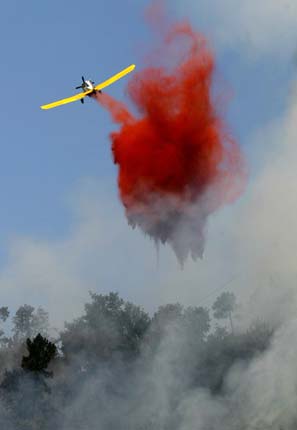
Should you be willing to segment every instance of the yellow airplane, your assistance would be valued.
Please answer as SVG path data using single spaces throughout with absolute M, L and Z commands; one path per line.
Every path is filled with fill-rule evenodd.
M 65 104 L 73 102 L 79 100 L 83 103 L 86 96 L 90 96 L 99 92 L 100 94 L 102 89 L 110 85 L 123 77 L 135 69 L 135 65 L 133 64 L 101 83 L 95 86 L 94 87 L 94 82 L 89 80 L 85 80 L 82 75 L 82 85 L 75 88 L 78 89 L 80 88 L 84 91 L 70 97 L 59 100 L 52 103 L 40 106 L 42 110 L 43 109 L 49 109 Z

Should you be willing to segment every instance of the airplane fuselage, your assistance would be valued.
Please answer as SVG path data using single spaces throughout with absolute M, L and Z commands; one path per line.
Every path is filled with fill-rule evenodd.
M 136 65 L 132 64 L 130 66 L 97 85 L 95 85 L 93 81 L 89 80 L 86 81 L 82 75 L 82 84 L 74 88 L 77 90 L 83 90 L 78 93 L 66 98 L 50 103 L 41 106 L 41 109 L 51 109 L 59 106 L 77 101 L 81 101 L 81 103 L 84 103 L 84 99 L 86 96 L 93 97 L 97 93 L 101 94 L 102 90 L 115 82 L 134 70 L 135 66 Z
M 82 88 L 84 92 L 94 90 L 94 82 L 93 82 L 90 80 L 85 80 L 82 85 Z

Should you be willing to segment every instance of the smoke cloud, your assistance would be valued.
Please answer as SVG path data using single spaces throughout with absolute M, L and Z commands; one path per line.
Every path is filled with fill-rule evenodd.
M 127 107 L 105 94 L 96 96 L 99 103 L 110 112 L 114 121 L 120 125 L 119 131 L 111 133 L 113 157 L 119 169 L 118 181 L 120 198 L 124 206 L 129 224 L 133 227 L 137 226 L 157 243 L 168 243 L 182 264 L 190 254 L 194 260 L 203 257 L 206 225 L 209 216 L 223 206 L 235 201 L 243 191 L 246 177 L 245 162 L 239 146 L 230 134 L 220 112 L 222 99 L 213 95 L 213 81 L 215 66 L 214 56 L 205 39 L 202 35 L 194 31 L 188 23 L 180 23 L 170 27 L 166 33 L 163 42 L 154 56 L 154 64 L 133 75 L 127 89 L 128 95 L 136 110 L 136 114 L 131 113 Z

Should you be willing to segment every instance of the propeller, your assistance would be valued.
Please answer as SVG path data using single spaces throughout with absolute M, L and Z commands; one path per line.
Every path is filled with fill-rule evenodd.
M 82 80 L 83 84 L 79 86 L 75 87 L 75 89 L 83 89 L 84 83 L 85 85 L 85 80 L 84 76 L 82 76 Z

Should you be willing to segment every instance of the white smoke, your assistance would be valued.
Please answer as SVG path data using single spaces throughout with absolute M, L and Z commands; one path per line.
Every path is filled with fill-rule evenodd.
M 224 48 L 235 48 L 242 54 L 254 57 L 259 57 L 264 54 L 272 55 L 281 59 L 293 54 L 295 52 L 297 44 L 297 30 L 296 26 L 297 14 L 297 4 L 295 0 L 264 0 L 260 1 L 254 0 L 244 0 L 239 3 L 237 0 L 202 0 L 198 1 L 192 0 L 175 0 L 175 4 L 180 14 L 183 15 L 185 10 L 189 10 L 193 11 L 193 16 L 197 18 L 200 28 L 206 30 L 207 27 L 211 27 L 211 34 L 215 40 L 217 46 Z

